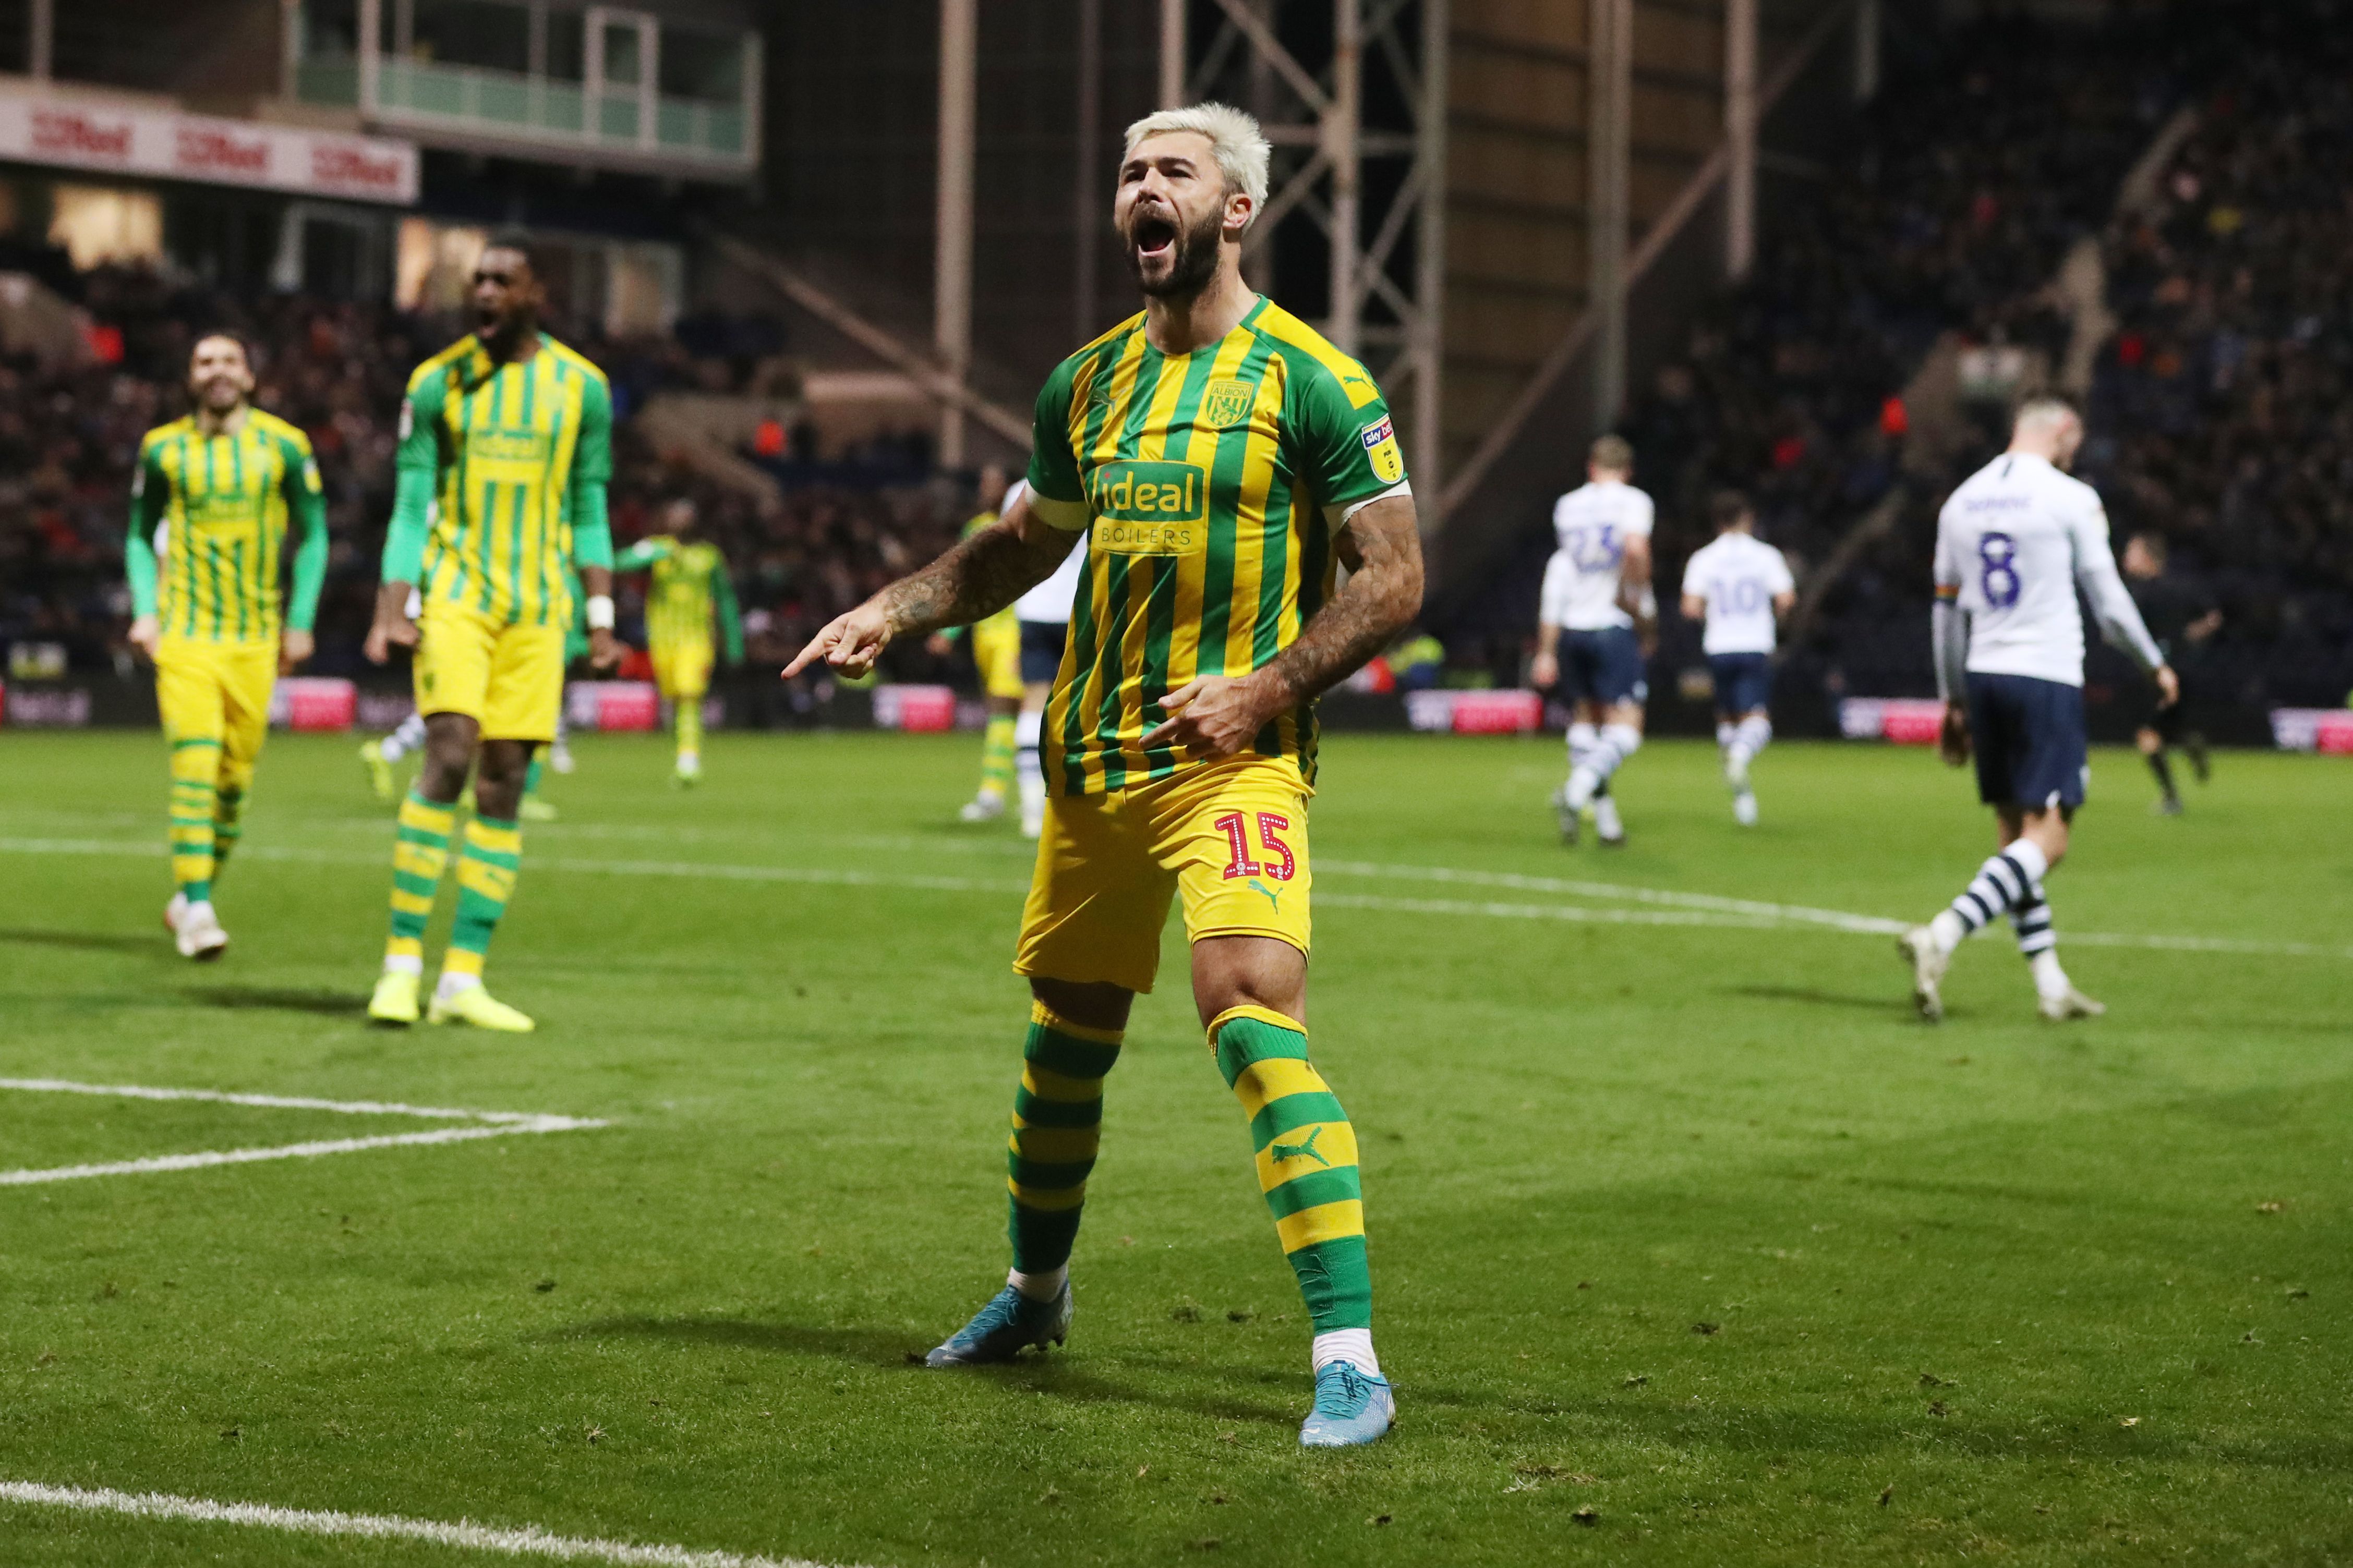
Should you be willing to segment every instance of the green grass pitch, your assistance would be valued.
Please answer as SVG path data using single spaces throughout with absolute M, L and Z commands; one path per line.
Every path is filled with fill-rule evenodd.
M 554 826 L 528 827 L 521 887 L 489 966 L 493 989 L 542 1019 L 535 1037 L 367 1029 L 359 1016 L 382 942 L 390 827 L 343 740 L 277 739 L 219 900 L 234 945 L 216 966 L 179 961 L 160 928 L 164 752 L 153 735 L 0 736 L 0 1075 L 598 1117 L 605 1128 L 0 1188 L 0 1479 L 503 1525 L 843 1564 L 1903 1563 L 1993 1554 L 2019 1563 L 2344 1561 L 2353 1556 L 2353 896 L 2343 762 L 2232 754 L 2180 821 L 2153 820 L 2137 762 L 2104 752 L 2074 857 L 2050 881 L 2066 962 L 2106 1019 L 2044 1026 L 2005 931 L 1958 955 L 1942 1028 L 1915 1023 L 1887 937 L 1708 903 L 1694 894 L 1917 920 L 1955 894 L 1987 850 L 1989 825 L 1966 782 L 1918 751 L 1782 745 L 1757 764 L 1763 826 L 1734 827 L 1708 747 L 1654 742 L 1620 776 L 1630 848 L 1562 850 L 1546 810 L 1558 742 L 1335 737 L 1314 819 L 1318 927 L 1310 1025 L 1318 1058 L 1362 1131 L 1381 1354 L 1400 1392 L 1400 1427 L 1371 1451 L 1302 1453 L 1307 1330 L 1250 1175 L 1246 1128 L 1208 1059 L 1181 984 L 1139 1005 L 1075 1261 L 1079 1318 L 1067 1352 L 955 1375 L 911 1365 L 1002 1279 L 1003 1144 L 1026 1001 L 1008 964 L 1029 857 L 1011 829 L 954 826 L 978 763 L 973 738 L 716 736 L 702 791 L 673 793 L 659 740 L 589 737 Z M 0 1091 L 0 1170 L 414 1131 L 427 1124 L 324 1111 Z M 0 1562 L 458 1564 L 480 1553 L 0 1505 Z M 2243 952 L 2065 939 L 2220 938 Z M 1546 879 L 1664 891 L 1644 901 Z

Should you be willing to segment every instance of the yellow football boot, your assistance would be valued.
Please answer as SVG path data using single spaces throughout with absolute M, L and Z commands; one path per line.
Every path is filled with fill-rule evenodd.
M 416 1024 L 420 1016 L 418 997 L 421 976 L 412 972 L 387 971 L 381 974 L 375 985 L 368 1009 L 369 1019 L 379 1023 L 405 1026 Z
M 427 1014 L 427 1022 L 435 1025 L 456 1022 L 501 1032 L 527 1033 L 535 1029 L 534 1021 L 528 1016 L 491 997 L 483 984 L 474 984 L 445 998 L 437 992 Z
M 398 798 L 399 790 L 391 764 L 384 758 L 379 741 L 371 740 L 359 747 L 358 755 L 368 773 L 372 790 L 379 802 L 391 803 Z

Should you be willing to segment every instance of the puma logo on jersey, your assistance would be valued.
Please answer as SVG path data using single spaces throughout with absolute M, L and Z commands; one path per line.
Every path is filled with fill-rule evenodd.
M 1311 1158 L 1320 1166 L 1330 1168 L 1332 1163 L 1316 1150 L 1315 1145 L 1324 1127 L 1318 1125 L 1312 1130 L 1305 1140 L 1297 1143 L 1272 1142 L 1270 1146 L 1270 1157 L 1276 1163 L 1297 1158 Z

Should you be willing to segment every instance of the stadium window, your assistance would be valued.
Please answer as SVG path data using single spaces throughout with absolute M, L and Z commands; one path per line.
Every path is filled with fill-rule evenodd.
M 530 59 L 530 14 L 527 7 L 497 0 L 415 0 L 411 57 L 441 64 L 469 66 L 521 74 L 528 71 Z
M 360 13 L 358 0 L 307 0 L 301 11 L 301 58 L 306 60 L 347 60 L 357 56 L 360 33 Z
M 551 10 L 546 19 L 546 75 L 553 79 L 576 82 L 585 79 L 586 27 L 584 16 L 579 12 Z
M 737 102 L 742 93 L 744 47 L 741 36 L 711 33 L 685 27 L 667 26 L 662 30 L 658 63 L 659 90 L 664 96 L 727 103 Z

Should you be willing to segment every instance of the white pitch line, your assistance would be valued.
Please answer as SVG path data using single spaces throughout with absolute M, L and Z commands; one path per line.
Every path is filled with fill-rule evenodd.
M 1893 918 L 1675 890 L 1507 873 L 1346 861 L 1318 862 L 1317 873 L 1503 888 L 1651 904 L 1692 911 L 1687 918 L 1647 920 L 1578 907 L 1445 900 L 1378 900 L 1378 896 L 1324 895 L 1326 905 L 1440 915 L 1585 922 L 1704 926 L 1760 930 L 1809 926 L 1873 937 L 1901 934 L 1911 923 Z M 535 856 L 530 863 L 537 869 L 603 874 L 832 886 L 864 886 L 995 894 L 1026 893 L 1027 879 L 964 878 L 844 869 Z M 2191 936 L 2062 931 L 2063 943 L 2169 952 L 2353 959 L 2353 946 Z M 155 859 L 169 853 L 165 845 L 150 842 L 0 837 L 0 853 L 135 856 Z M 381 864 L 382 856 L 263 846 L 239 849 L 243 858 L 320 864 Z
M 502 1528 L 460 1521 L 456 1522 L 222 1501 L 153 1492 L 134 1494 L 113 1489 L 53 1486 L 26 1481 L 0 1481 L 0 1501 L 153 1520 L 238 1525 L 313 1536 L 416 1542 L 512 1556 L 628 1565 L 631 1568 L 828 1568 L 808 1559 L 741 1554 L 731 1552 L 554 1534 L 534 1526 Z
M 0 1079 L 0 1090 L 107 1096 L 156 1101 L 197 1101 L 269 1109 L 310 1110 L 345 1114 L 409 1116 L 422 1119 L 470 1121 L 477 1125 L 415 1132 L 175 1154 L 68 1166 L 0 1172 L 0 1186 L 28 1185 L 110 1175 L 173 1172 L 274 1160 L 307 1158 L 396 1146 L 441 1144 L 494 1137 L 596 1129 L 609 1124 L 605 1121 L 549 1114 L 411 1106 L 396 1102 L 333 1100 L 311 1098 L 132 1085 L 100 1085 L 50 1079 Z
M 290 1145 L 202 1152 L 73 1166 L 0 1172 L 0 1186 L 26 1185 L 110 1175 L 161 1173 L 286 1159 L 307 1158 L 396 1146 L 438 1144 L 519 1134 L 576 1130 L 604 1125 L 601 1121 L 547 1117 L 522 1124 L 507 1123 L 362 1138 L 307 1142 Z
M 535 1113 L 413 1106 L 400 1102 L 353 1101 L 227 1091 L 132 1085 L 99 1085 L 63 1079 L 0 1078 L 0 1089 L 36 1092 L 59 1092 L 156 1100 L 189 1100 L 273 1109 L 313 1110 L 352 1114 L 399 1115 L 427 1119 L 476 1121 L 494 1123 L 539 1121 L 550 1119 Z

